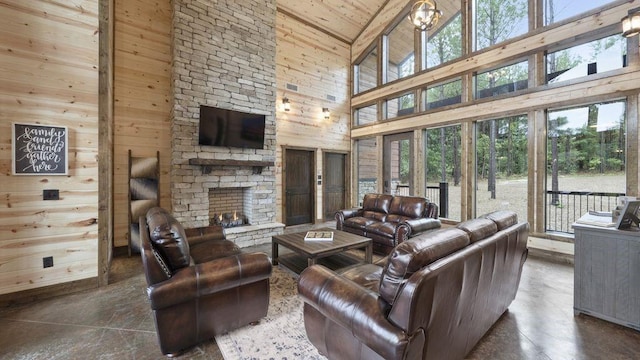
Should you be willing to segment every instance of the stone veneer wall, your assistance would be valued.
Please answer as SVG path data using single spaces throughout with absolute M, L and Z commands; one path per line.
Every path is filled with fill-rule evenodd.
M 282 232 L 283 225 L 275 223 L 276 211 L 275 166 L 264 167 L 261 173 L 255 174 L 251 166 L 214 166 L 209 174 L 205 174 L 201 166 L 189 165 L 189 158 L 259 161 L 275 161 L 276 156 L 275 113 L 276 89 L 276 49 L 275 36 L 276 6 L 275 1 L 251 1 L 213 0 L 205 2 L 194 0 L 173 0 L 173 62 L 172 75 L 173 87 L 172 138 L 171 197 L 173 215 L 187 227 L 206 226 L 209 222 L 209 188 L 252 187 L 252 222 L 258 234 L 248 238 L 258 243 L 268 241 L 273 232 Z M 198 146 L 199 105 L 206 105 L 266 115 L 265 145 L 263 150 Z

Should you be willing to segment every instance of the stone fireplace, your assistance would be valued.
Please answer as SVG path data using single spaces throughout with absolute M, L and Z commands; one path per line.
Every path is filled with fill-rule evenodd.
M 172 137 L 171 197 L 173 215 L 187 227 L 208 226 L 213 213 L 234 211 L 228 206 L 241 207 L 250 225 L 225 229 L 226 237 L 242 247 L 271 242 L 271 236 L 283 233 L 284 224 L 276 222 L 275 160 L 276 156 L 275 111 L 276 92 L 275 75 L 276 64 L 275 27 L 276 9 L 275 2 L 241 2 L 222 0 L 209 3 L 193 0 L 177 0 L 173 3 L 173 97 L 174 103 L 171 122 Z M 252 149 L 206 146 L 198 145 L 199 105 L 204 105 L 266 115 L 264 149 Z
M 211 225 L 221 225 L 225 227 L 230 227 L 244 225 L 250 225 L 252 216 L 252 201 L 253 191 L 252 187 L 234 187 L 230 188 L 219 188 L 209 189 L 209 216 Z

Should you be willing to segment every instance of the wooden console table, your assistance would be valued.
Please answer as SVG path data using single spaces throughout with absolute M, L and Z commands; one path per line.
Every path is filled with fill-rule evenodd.
M 575 315 L 583 313 L 635 329 L 640 331 L 640 231 L 634 230 L 620 230 L 613 228 L 600 227 L 575 223 L 573 227 L 575 232 L 574 309 Z

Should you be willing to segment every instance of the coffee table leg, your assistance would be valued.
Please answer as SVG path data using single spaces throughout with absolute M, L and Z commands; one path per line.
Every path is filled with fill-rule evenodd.
M 317 263 L 317 259 L 315 258 L 308 258 L 308 267 L 309 267 Z
M 272 238 L 272 264 L 275 266 L 279 265 L 278 264 L 278 243 L 276 243 Z
M 372 242 L 370 242 L 367 246 L 365 252 L 365 262 L 368 263 L 372 263 Z

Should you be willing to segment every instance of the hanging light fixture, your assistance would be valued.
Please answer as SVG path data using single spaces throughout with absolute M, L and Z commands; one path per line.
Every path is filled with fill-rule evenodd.
M 640 33 L 640 7 L 638 8 L 632 9 L 628 11 L 628 15 L 622 18 L 622 27 L 623 33 L 621 34 L 625 37 L 631 37 Z
M 431 29 L 435 25 L 436 25 L 439 19 L 443 14 L 442 10 L 438 10 L 435 0 L 418 0 L 412 7 L 409 15 L 409 19 L 414 25 L 417 29 L 424 30 L 422 31 Z
M 284 98 L 282 99 L 283 107 L 284 111 L 290 111 L 291 107 L 290 102 L 288 98 Z

